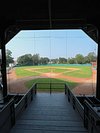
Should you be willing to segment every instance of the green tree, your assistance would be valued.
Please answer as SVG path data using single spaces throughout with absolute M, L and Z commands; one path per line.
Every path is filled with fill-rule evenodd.
M 39 65 L 40 63 L 40 58 L 39 54 L 34 54 L 32 58 L 33 60 L 33 65 Z
M 82 54 L 78 54 L 75 56 L 76 62 L 76 63 L 81 64 L 85 63 L 84 62 L 84 56 Z
M 59 65 L 60 63 L 63 64 L 67 63 L 67 59 L 65 58 L 59 57 Z
M 90 63 L 89 57 L 87 56 L 85 56 L 84 59 L 84 64 Z
M 76 59 L 74 58 L 68 58 L 68 61 L 66 61 L 70 64 L 76 64 Z
M 17 61 L 19 65 L 33 65 L 32 55 L 30 54 L 26 54 L 24 55 L 23 55 L 19 57 L 18 57 Z
M 58 58 L 54 59 L 51 59 L 51 62 L 54 64 L 58 64 L 59 60 Z
M 94 61 L 96 61 L 97 58 L 95 53 L 94 52 L 90 52 L 87 56 L 89 63 L 90 63 Z
M 6 51 L 6 64 L 8 67 L 10 63 L 14 63 L 14 60 L 12 56 L 12 52 L 8 49 Z
M 49 58 L 45 57 L 43 58 L 42 56 L 40 59 L 40 64 L 45 65 L 49 63 Z

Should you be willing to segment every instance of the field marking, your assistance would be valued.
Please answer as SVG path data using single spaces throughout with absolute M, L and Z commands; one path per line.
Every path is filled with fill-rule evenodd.
M 60 75 L 61 75 L 65 73 L 69 73 L 75 71 L 79 71 L 81 69 L 77 68 L 66 68 L 58 67 L 60 68 L 56 67 L 54 67 L 50 66 L 52 67 L 39 68 L 26 68 L 23 70 L 32 71 L 30 72 L 35 72 L 40 74 L 44 74 L 48 75 L 50 73 L 46 72 L 41 72 L 36 70 L 41 70 L 42 68 L 42 70 L 46 69 L 50 69 L 51 73 L 50 71 L 51 75 Z M 56 69 L 62 69 L 60 70 L 64 69 L 69 70 L 71 71 L 58 72 L 54 72 L 56 73 L 52 72 Z M 54 69 L 54 70 L 53 71 L 53 69 Z M 33 71 L 33 70 L 34 70 L 35 71 Z M 53 73 L 54 73 L 55 74 L 53 74 Z
M 58 75 L 65 74 L 63 73 L 68 73 L 76 71 L 79 71 L 77 70 L 72 70 L 70 71 L 66 71 L 58 73 Z

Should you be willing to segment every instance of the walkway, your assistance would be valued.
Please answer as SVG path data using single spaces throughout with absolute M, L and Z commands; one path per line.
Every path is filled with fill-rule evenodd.
M 49 93 L 37 93 L 32 102 L 28 107 L 20 116 L 16 123 L 16 124 L 13 128 L 10 133 L 47 133 L 87 133 L 86 129 L 84 128 L 83 123 L 78 113 L 75 111 L 70 103 L 68 103 L 67 96 L 62 93 L 54 93 L 50 95 Z

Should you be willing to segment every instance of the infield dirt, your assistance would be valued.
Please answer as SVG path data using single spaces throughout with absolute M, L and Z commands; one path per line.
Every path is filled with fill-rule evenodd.
M 36 73 L 38 71 L 40 74 L 40 76 L 34 76 L 19 78 L 17 77 L 14 69 L 12 69 L 9 73 L 8 75 L 7 73 L 8 85 L 8 91 L 12 93 L 24 93 L 28 90 L 27 89 L 25 85 L 25 81 L 26 82 L 32 79 L 41 78 L 53 78 L 62 79 L 75 82 L 79 83 L 78 86 L 77 86 L 72 90 L 74 94 L 79 95 L 84 95 L 82 94 L 88 95 L 95 94 L 96 84 L 96 70 L 92 69 L 92 77 L 90 78 L 78 78 L 70 76 L 63 75 L 63 72 L 57 73 L 52 72 L 52 71 L 49 73 L 47 73 L 39 72 L 38 69 L 34 68 L 36 69 L 31 68 L 33 69 L 26 69 L 29 71 L 34 71 L 34 69 Z M 74 71 L 79 70 L 76 68 L 69 68 L 68 70 L 73 72 Z M 55 67 L 52 68 L 55 69 Z

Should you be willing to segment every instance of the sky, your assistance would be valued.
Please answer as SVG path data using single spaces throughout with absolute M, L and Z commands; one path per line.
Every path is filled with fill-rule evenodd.
M 12 54 L 12 58 L 13 56 L 14 60 L 17 60 L 18 57 L 27 54 L 39 54 L 41 58 L 42 57 L 47 57 L 51 59 L 62 57 L 67 58 L 75 57 L 76 54 L 81 54 L 84 56 L 85 56 L 90 52 L 95 52 L 97 55 L 97 43 L 92 40 L 86 33 L 81 30 L 77 29 L 79 30 L 27 30 L 21 31 L 12 39 L 6 44 L 6 49 L 7 49 L 11 50 Z

